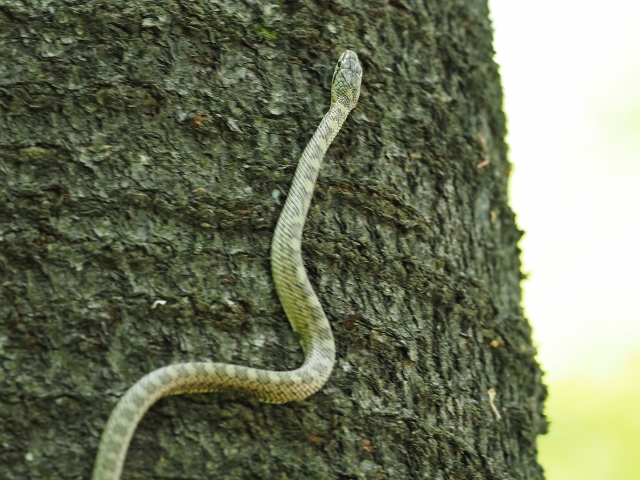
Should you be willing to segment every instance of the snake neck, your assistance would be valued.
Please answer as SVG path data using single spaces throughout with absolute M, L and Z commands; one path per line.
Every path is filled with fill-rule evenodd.
M 316 180 L 326 151 L 340 129 L 350 110 L 338 102 L 333 104 L 320 123 L 302 154 L 295 172 L 287 198 L 274 232 L 271 254 L 272 272 L 276 290 L 284 310 L 293 328 L 300 336 L 300 342 L 305 353 L 305 362 L 302 368 L 327 370 L 321 373 L 328 378 L 335 360 L 335 350 L 331 328 L 320 303 L 308 279 L 302 258 L 301 243 L 304 224 L 310 205 Z

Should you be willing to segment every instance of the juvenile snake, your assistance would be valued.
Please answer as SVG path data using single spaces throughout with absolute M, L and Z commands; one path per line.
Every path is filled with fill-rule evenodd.
M 139 422 L 147 410 L 159 399 L 165 396 L 185 393 L 230 390 L 243 392 L 265 403 L 283 403 L 306 398 L 321 389 L 330 375 L 335 361 L 335 344 L 329 323 L 308 279 L 301 256 L 301 238 L 318 173 L 325 153 L 359 98 L 362 70 L 356 54 L 348 50 L 342 54 L 334 71 L 331 89 L 331 105 L 302 154 L 295 172 L 289 192 L 274 233 L 271 250 L 272 275 L 281 304 L 293 328 L 299 335 L 305 358 L 302 367 L 291 371 L 271 371 L 224 363 L 194 362 L 169 365 L 149 373 L 128 389 L 112 411 L 101 438 L 91 480 L 119 480 L 130 441 Z

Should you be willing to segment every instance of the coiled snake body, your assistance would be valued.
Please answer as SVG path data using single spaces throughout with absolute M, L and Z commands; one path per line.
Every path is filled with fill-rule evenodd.
M 305 358 L 303 365 L 294 371 L 270 371 L 223 363 L 193 362 L 169 365 L 147 374 L 129 389 L 120 400 L 112 412 L 102 435 L 91 480 L 119 480 L 129 444 L 137 425 L 147 410 L 159 399 L 165 396 L 193 392 L 210 392 L 222 390 L 233 390 L 243 392 L 267 403 L 283 403 L 306 398 L 319 390 L 330 376 L 335 360 L 335 345 L 329 323 L 308 279 L 301 256 L 301 237 L 318 173 L 325 153 L 359 98 L 362 72 L 356 53 L 348 50 L 342 54 L 334 71 L 331 93 L 331 105 L 302 154 L 273 237 L 271 252 L 272 275 L 281 304 L 293 328 L 299 335 Z

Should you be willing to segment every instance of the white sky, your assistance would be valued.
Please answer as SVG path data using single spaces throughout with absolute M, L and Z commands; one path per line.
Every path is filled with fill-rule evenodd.
M 540 360 L 550 380 L 577 375 L 610 376 L 629 355 L 640 352 L 640 154 L 640 0 L 611 0 L 607 2 L 568 0 L 540 0 L 526 3 L 509 0 L 489 0 L 495 35 L 496 60 L 501 67 L 509 132 L 510 158 L 514 165 L 510 188 L 512 206 L 518 216 L 518 225 L 527 232 L 521 243 L 525 271 L 531 278 L 523 284 L 526 314 L 532 323 Z

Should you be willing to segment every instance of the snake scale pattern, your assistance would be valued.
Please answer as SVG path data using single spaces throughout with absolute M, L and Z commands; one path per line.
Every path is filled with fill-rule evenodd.
M 302 232 L 311 201 L 316 180 L 325 153 L 359 99 L 362 70 L 356 54 L 348 50 L 342 54 L 334 71 L 331 90 L 331 105 L 302 154 L 273 236 L 271 252 L 272 275 L 281 304 L 293 328 L 299 335 L 305 358 L 303 365 L 294 371 L 271 371 L 224 363 L 194 362 L 169 365 L 149 373 L 132 386 L 119 401 L 111 414 L 101 438 L 91 480 L 119 480 L 122 471 L 128 447 L 137 425 L 147 410 L 159 399 L 165 396 L 187 393 L 232 390 L 245 393 L 267 403 L 283 403 L 306 398 L 321 389 L 330 375 L 335 361 L 335 345 L 330 325 L 306 274 L 301 253 Z

